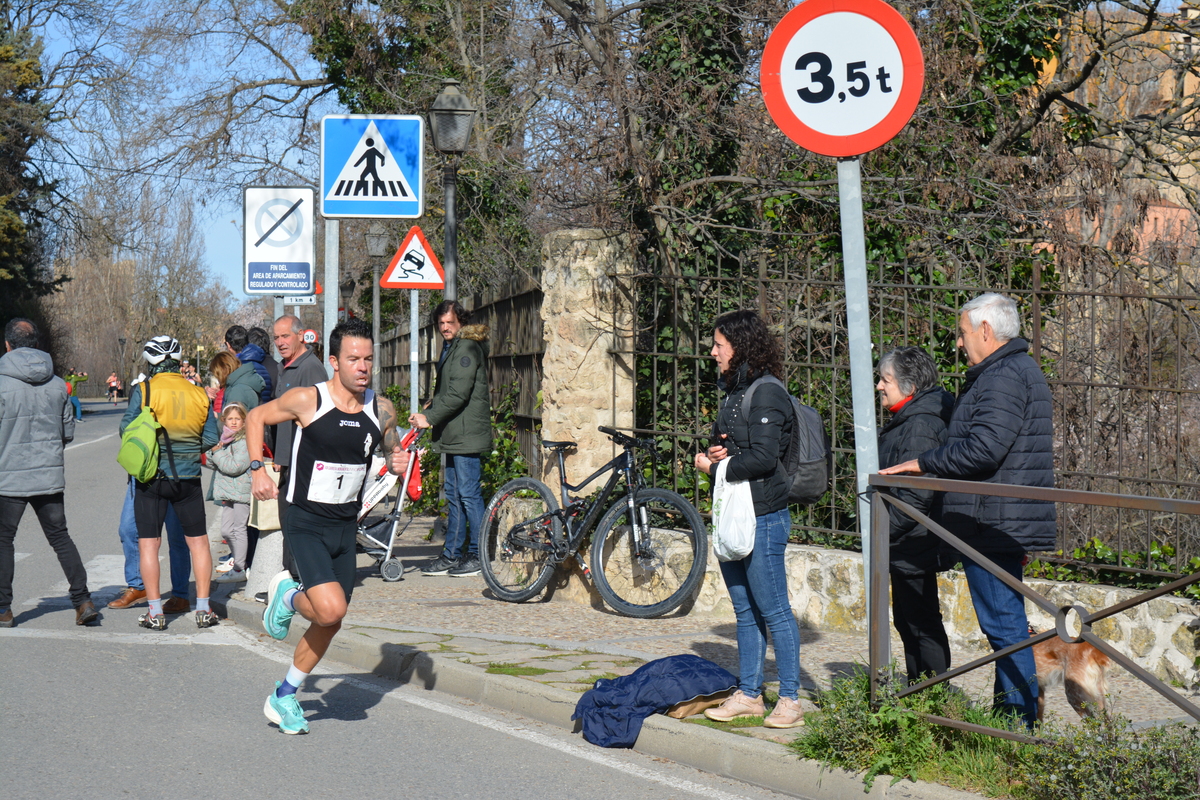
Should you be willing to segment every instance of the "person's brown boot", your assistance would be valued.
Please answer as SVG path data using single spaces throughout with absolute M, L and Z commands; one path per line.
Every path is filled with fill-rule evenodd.
M 186 613 L 190 611 L 190 602 L 185 598 L 180 598 L 176 596 L 172 596 L 163 602 L 163 614 L 175 614 Z
M 107 608 L 120 609 L 128 608 L 146 599 L 146 593 L 144 589 L 136 589 L 132 587 L 127 587 L 119 596 L 107 604 Z
M 76 625 L 86 625 L 96 621 L 99 616 L 98 611 L 91 600 L 86 600 L 77 608 Z
M 15 625 L 13 612 L 10 609 L 0 614 L 0 628 L 11 628 Z

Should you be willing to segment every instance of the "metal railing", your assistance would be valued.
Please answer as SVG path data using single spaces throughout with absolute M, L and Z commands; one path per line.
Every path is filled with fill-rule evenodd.
M 1092 633 L 1092 624 L 1199 581 L 1200 573 L 1186 576 L 1103 609 L 1091 611 L 1078 604 L 1060 607 L 1016 578 L 923 513 L 886 492 L 887 488 L 902 488 L 1037 500 L 1086 506 L 1200 516 L 1200 501 L 1138 496 L 921 477 L 872 474 L 868 485 L 879 490 L 872 494 L 871 562 L 867 565 L 870 596 L 868 619 L 870 690 L 872 703 L 877 703 L 885 669 L 890 665 L 889 584 L 889 547 L 890 517 L 885 505 L 893 505 L 1054 618 L 1056 627 L 895 692 L 898 700 L 1057 636 L 1067 643 L 1088 642 L 1200 723 L 1200 709 L 1121 651 Z M 925 717 L 934 722 L 959 729 L 1027 742 L 1044 741 L 1017 732 L 995 729 L 931 715 Z M 1078 616 L 1079 633 L 1070 631 L 1070 616 Z

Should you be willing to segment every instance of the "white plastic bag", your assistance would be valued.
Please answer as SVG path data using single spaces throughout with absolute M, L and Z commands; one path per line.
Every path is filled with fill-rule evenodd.
M 756 528 L 756 520 L 749 481 L 727 481 L 726 474 L 729 459 L 723 459 L 717 463 L 713 508 L 713 529 L 712 541 L 715 553 L 719 561 L 739 560 L 750 554 L 753 548 Z

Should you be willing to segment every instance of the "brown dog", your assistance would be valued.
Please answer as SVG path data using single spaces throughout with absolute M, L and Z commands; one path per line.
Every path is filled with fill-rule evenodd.
M 1039 722 L 1043 717 L 1046 690 L 1064 684 L 1067 698 L 1072 708 L 1083 717 L 1101 713 L 1105 710 L 1107 689 L 1106 671 L 1111 662 L 1108 656 L 1087 642 L 1067 643 L 1056 636 L 1033 646 L 1039 689 L 1037 715 Z

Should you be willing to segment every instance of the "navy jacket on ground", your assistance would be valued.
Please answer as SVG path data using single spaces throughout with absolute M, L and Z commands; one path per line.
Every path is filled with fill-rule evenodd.
M 1054 487 L 1052 398 L 1046 379 L 1023 339 L 1012 339 L 968 371 L 949 424 L 947 443 L 918 457 L 922 471 L 938 477 L 1039 487 Z M 1052 550 L 1056 543 L 1056 508 L 1052 502 L 948 492 L 944 495 L 941 522 L 946 529 L 983 553 L 1021 555 L 1028 551 Z
M 634 747 L 645 717 L 664 712 L 675 704 L 701 696 L 736 688 L 737 677 L 712 662 L 692 654 L 682 654 L 655 660 L 643 665 L 630 675 L 614 679 L 600 679 L 578 701 L 572 720 L 581 720 L 583 737 L 590 743 L 605 747 Z

